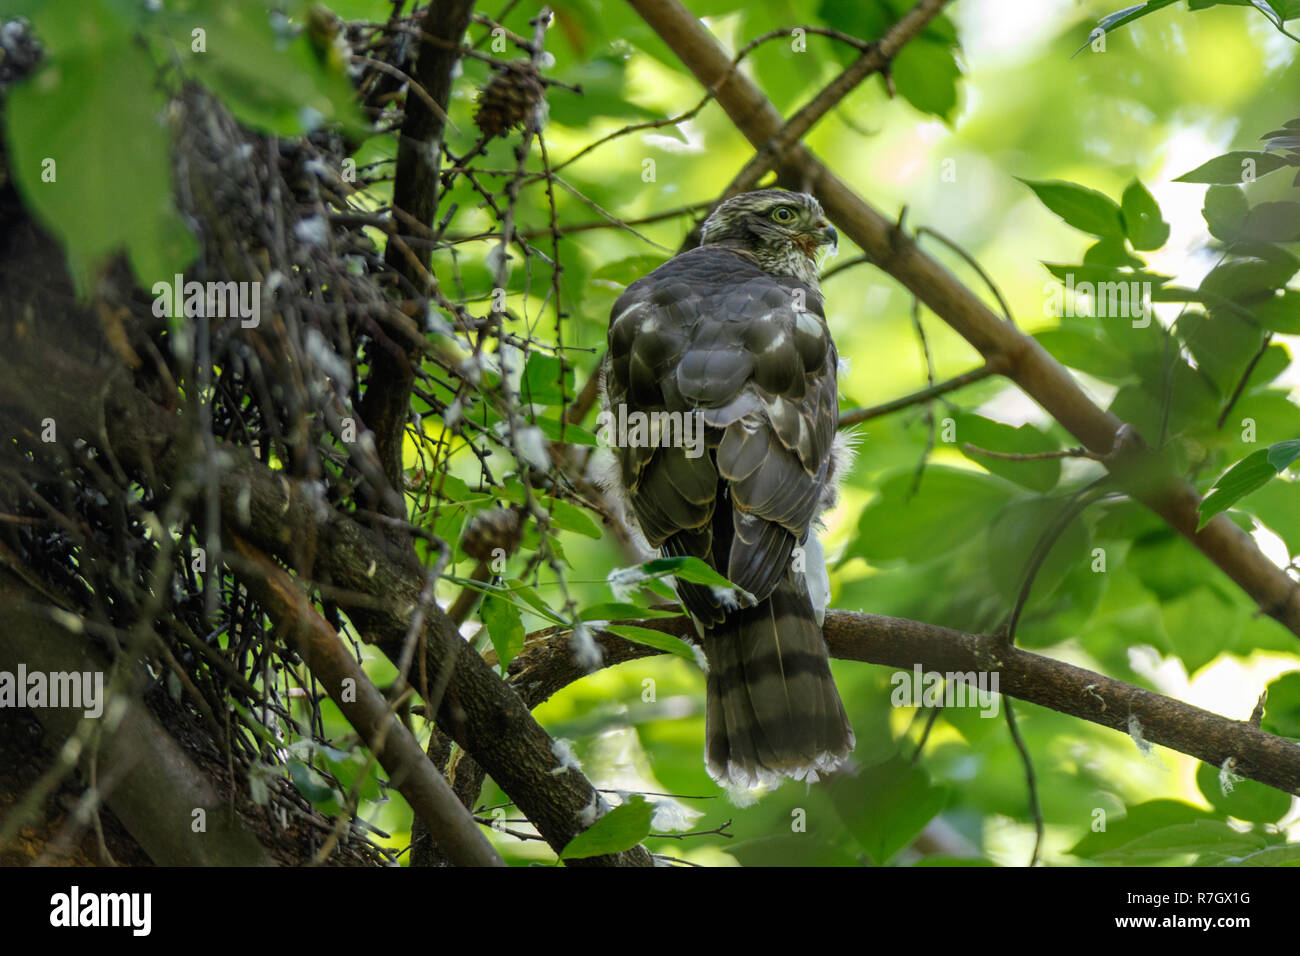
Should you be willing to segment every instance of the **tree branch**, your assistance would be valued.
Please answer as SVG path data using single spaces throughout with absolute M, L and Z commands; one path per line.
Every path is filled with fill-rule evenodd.
M 449 42 L 445 47 L 422 38 L 411 86 L 422 94 L 409 97 L 400 136 L 393 190 L 393 206 L 424 227 L 432 227 L 438 204 L 439 157 L 454 69 L 460 58 L 460 41 L 469 22 L 474 0 L 433 0 L 423 13 L 422 28 L 429 35 Z M 390 339 L 374 341 L 367 351 L 370 368 L 360 412 L 368 428 L 374 433 L 377 453 L 390 486 L 398 491 L 400 504 L 402 442 L 409 409 L 415 352 Z M 423 293 L 429 293 L 431 248 L 415 253 L 391 236 L 384 254 L 387 264 Z M 382 497 L 383 510 L 394 518 L 404 516 Z
M 237 535 L 231 535 L 234 547 L 257 573 L 235 567 L 245 585 L 275 617 L 280 635 L 296 649 L 304 662 L 389 774 L 391 785 L 402 794 L 425 825 L 449 861 L 460 866 L 505 866 L 504 862 L 409 731 L 397 719 L 388 702 L 345 647 L 336 631 L 314 610 L 306 596 L 285 571 Z
M 990 361 L 979 367 L 963 374 L 912 393 L 879 405 L 842 413 L 838 421 L 838 427 L 843 428 L 894 412 L 910 406 L 926 402 L 999 373 L 998 363 Z
M 80 763 L 89 778 L 90 761 L 95 761 L 101 798 L 155 863 L 161 866 L 263 866 L 276 864 L 249 826 L 140 699 L 134 687 L 108 701 L 101 700 L 102 716 L 83 720 L 82 710 L 63 707 L 36 707 L 31 710 L 44 727 L 49 749 L 72 764 Z M 0 631 L 0 670 L 15 672 L 22 663 L 33 671 L 108 674 L 113 666 L 90 642 L 85 630 L 68 630 L 64 623 L 77 619 L 64 609 L 50 605 L 46 597 L 8 569 L 0 570 L 0 606 L 7 624 Z M 192 829 L 196 810 L 202 810 L 206 829 L 199 837 Z M 86 731 L 100 733 L 97 746 L 87 746 Z
M 1233 720 L 1159 694 L 1038 654 L 1011 647 L 997 637 L 971 634 L 915 621 L 865 613 L 828 610 L 824 630 L 829 652 L 836 658 L 910 670 L 919 665 L 925 672 L 998 674 L 998 692 L 1128 734 L 1129 717 L 1138 718 L 1144 739 L 1202 760 L 1217 768 L 1230 757 L 1236 760 L 1236 772 L 1289 793 L 1300 793 L 1300 748 L 1291 740 L 1264 732 L 1247 721 Z M 510 680 L 534 707 L 583 674 L 573 664 L 568 632 L 552 627 L 529 636 L 522 653 L 509 665 Z M 664 653 L 599 630 L 595 636 L 609 665 Z M 692 641 L 695 632 L 687 617 L 620 622 L 658 630 Z
M 869 76 L 877 72 L 887 73 L 893 59 L 904 46 L 921 33 L 951 0 L 922 0 L 885 32 L 883 36 L 793 115 L 788 122 L 759 148 L 719 198 L 719 202 L 753 188 L 764 175 L 832 109 Z

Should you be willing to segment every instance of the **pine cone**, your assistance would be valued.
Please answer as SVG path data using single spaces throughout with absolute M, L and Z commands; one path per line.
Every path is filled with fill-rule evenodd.
M 522 537 L 522 530 L 517 510 L 493 508 L 475 513 L 467 523 L 461 539 L 462 550 L 471 558 L 483 562 L 489 562 L 496 556 L 495 552 L 500 548 L 506 558 L 516 552 Z
M 496 73 L 479 92 L 474 121 L 486 137 L 504 136 L 511 128 L 523 125 L 543 98 L 544 88 L 532 64 L 520 61 L 508 64 Z

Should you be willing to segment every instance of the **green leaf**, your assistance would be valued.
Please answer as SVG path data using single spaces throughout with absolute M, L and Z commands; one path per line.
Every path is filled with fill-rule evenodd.
M 654 577 L 670 574 L 680 580 L 713 587 L 721 587 L 744 592 L 700 559 L 695 557 L 672 557 L 651 560 L 640 565 L 640 571 Z
M 1291 465 L 1300 455 L 1300 440 L 1293 440 L 1276 443 L 1268 448 L 1267 453 L 1268 463 L 1279 473 Z
M 1142 3 L 1127 7 L 1103 17 L 1099 20 L 1098 25 L 1089 35 L 1089 41 L 1084 43 L 1076 52 L 1076 54 L 1089 46 L 1097 30 L 1101 30 L 1106 35 L 1129 23 L 1146 16 L 1172 4 L 1175 0 L 1150 0 Z
M 1120 819 L 1101 818 L 1105 829 L 1090 833 L 1084 837 L 1067 852 L 1073 855 L 1088 859 L 1100 859 L 1118 851 L 1127 844 L 1151 832 L 1171 826 L 1213 819 L 1208 812 L 1181 801 L 1161 799 L 1146 802 L 1130 807 L 1126 815 Z
M 1218 185 L 1240 185 L 1289 164 L 1283 154 L 1256 151 L 1233 151 L 1215 158 L 1176 178 L 1174 182 L 1203 183 Z
M 660 119 L 660 115 L 631 101 L 625 93 L 626 73 L 626 61 L 622 56 L 607 54 L 596 56 L 564 72 L 559 78 L 581 87 L 581 93 L 556 88 L 554 95 L 548 96 L 549 116 L 551 121 L 580 129 L 587 128 L 593 116 L 604 116 L 631 120 Z
M 1221 263 L 1212 269 L 1203 279 L 1198 289 L 1212 307 L 1216 299 L 1245 304 L 1272 297 L 1277 289 L 1284 284 L 1295 270 L 1294 265 L 1283 261 L 1268 261 L 1256 258 L 1234 258 Z
M 1300 866 L 1300 844 L 1288 844 L 1279 846 L 1272 846 L 1237 857 L 1229 857 L 1216 861 L 1218 865 L 1227 866 L 1260 867 L 1291 866 Z
M 1278 480 L 1272 480 L 1256 491 L 1251 493 L 1238 502 L 1237 508 L 1249 513 L 1282 538 L 1288 549 L 1289 555 L 1293 557 L 1300 555 L 1300 485 L 1279 475 Z M 1299 732 L 1293 736 L 1300 736 Z
M 883 866 L 899 851 L 911 843 L 930 820 L 942 810 L 948 798 L 948 788 L 933 784 L 924 768 L 912 764 L 898 753 L 883 762 L 862 768 L 854 777 L 844 773 L 832 777 L 825 787 L 835 808 L 845 825 L 877 865 Z
M 964 455 L 993 473 L 1036 491 L 1045 492 L 1056 486 L 1060 475 L 1060 461 L 1056 459 L 1020 461 L 1002 459 L 967 448 L 966 443 L 988 451 L 1015 453 L 1033 453 L 1058 450 L 1059 444 L 1031 424 L 1013 426 L 969 413 L 953 414 L 959 447 Z
M 335 790 L 330 786 L 311 768 L 301 760 L 295 758 L 288 761 L 288 767 L 291 780 L 299 791 L 314 805 L 337 804 Z
M 843 845 L 824 840 L 807 833 L 761 837 L 724 846 L 725 851 L 745 867 L 856 867 L 862 865 L 861 861 L 852 855 Z
M 561 359 L 556 356 L 538 352 L 531 352 L 526 361 L 520 384 L 520 395 L 523 402 L 542 405 L 560 405 L 566 395 L 571 400 L 574 396 L 574 370 L 570 367 L 563 369 L 563 393 L 561 389 Z
M 101 47 L 105 48 L 130 42 L 131 36 L 147 23 L 148 13 L 145 5 L 122 0 L 76 0 L 72 3 L 47 0 L 7 0 L 0 11 L 0 21 L 22 16 L 30 22 L 48 56 L 56 56 Z
M 1199 508 L 1200 518 L 1198 531 L 1215 515 L 1229 508 L 1244 496 L 1261 487 L 1286 468 L 1300 456 L 1300 440 L 1291 440 L 1277 443 L 1265 449 L 1261 449 L 1245 457 L 1234 465 L 1217 480 L 1214 491 L 1202 501 Z
M 676 636 L 652 629 L 635 625 L 605 624 L 599 627 L 630 641 L 665 651 L 693 663 L 698 659 L 692 646 Z
M 1134 373 L 1127 355 L 1108 341 L 1076 328 L 1062 326 L 1036 333 L 1032 336 L 1059 361 L 1063 364 L 1108 382 L 1117 383 L 1130 380 Z
M 1291 672 L 1282 675 L 1268 685 L 1264 716 L 1261 726 L 1264 731 L 1295 739 L 1300 737 L 1300 672 Z
M 585 621 L 601 620 L 606 621 L 630 620 L 679 616 L 680 612 L 668 610 L 646 608 L 636 604 L 627 602 L 605 602 L 592 605 L 581 611 L 578 620 Z
M 1265 202 L 1252 207 L 1241 228 L 1241 233 L 1244 239 L 1255 241 L 1288 243 L 1300 240 L 1300 203 L 1292 202 Z
M 537 417 L 533 422 L 550 441 L 558 442 L 562 441 L 569 444 L 591 447 L 596 447 L 599 443 L 597 436 L 589 430 L 580 426 L 566 422 L 562 424 L 558 419 L 558 406 L 555 405 L 557 418 L 553 418 L 548 415 Z M 573 399 L 573 392 L 568 396 Z
M 1286 18 L 1280 10 L 1286 6 L 1288 0 L 1250 0 L 1251 5 L 1267 18 L 1277 29 L 1290 38 L 1296 38 L 1284 28 L 1284 22 Z
M 505 582 L 509 593 L 522 599 L 542 616 L 554 624 L 563 625 L 569 623 L 545 602 L 535 591 L 531 586 L 526 585 L 518 579 L 511 579 Z
M 1213 186 L 1206 191 L 1203 210 L 1203 214 L 1212 235 L 1224 241 L 1233 241 L 1238 235 L 1250 210 L 1242 189 L 1235 186 Z
M 1287 289 L 1279 295 L 1252 306 L 1251 310 L 1258 322 L 1267 329 L 1288 334 L 1300 334 L 1300 291 Z
M 1162 602 L 1160 612 L 1165 632 L 1168 636 L 1172 652 L 1183 662 L 1189 676 L 1193 676 L 1202 668 L 1213 661 L 1222 653 L 1229 651 L 1236 642 L 1241 631 L 1242 621 L 1238 610 L 1207 587 L 1199 587 L 1175 599 Z
M 897 91 L 919 111 L 937 116 L 949 123 L 953 120 L 958 100 L 957 83 L 962 74 L 950 44 L 933 41 L 924 36 L 909 43 L 895 56 L 892 66 L 892 74 Z
M 561 859 L 574 859 L 618 853 L 636 847 L 649 833 L 654 809 L 641 794 L 632 794 L 626 803 L 613 808 L 590 827 L 577 835 L 566 845 L 560 855 Z
M 612 282 L 622 286 L 626 286 L 650 273 L 667 261 L 665 256 L 657 254 L 642 254 L 628 257 L 604 264 L 591 273 L 590 279 Z
M 1177 321 L 1177 332 L 1195 360 L 1198 368 L 1211 379 L 1221 396 L 1226 396 L 1235 388 L 1251 359 L 1257 354 L 1263 334 L 1257 326 L 1226 310 L 1217 310 L 1212 317 L 1198 311 L 1188 311 Z
M 1052 498 L 1031 498 L 1011 502 L 990 523 L 987 535 L 987 571 L 998 594 L 1010 605 L 1021 589 L 1030 559 L 1043 535 L 1056 525 L 1066 506 L 1066 501 Z M 1086 527 L 1077 516 L 1060 532 L 1034 579 L 1031 596 L 1040 599 L 1051 594 L 1071 569 L 1087 562 L 1091 538 Z
M 1121 204 L 1127 236 L 1134 249 L 1143 250 L 1153 250 L 1161 248 L 1170 236 L 1170 225 L 1163 220 L 1159 205 L 1139 180 L 1134 180 L 1124 191 Z
M 969 541 L 1012 496 L 1014 487 L 997 478 L 973 471 L 930 464 L 926 469 L 917 493 L 912 496 L 913 470 L 907 469 L 885 478 L 880 487 L 881 496 L 863 511 L 859 521 L 857 538 L 851 546 L 855 553 L 871 561 L 905 558 L 914 561 L 923 561 L 945 553 Z
M 480 612 L 481 618 L 487 630 L 500 665 L 504 670 L 523 648 L 526 636 L 519 609 L 513 604 L 496 596 L 489 595 L 483 601 Z
M 1021 179 L 1023 183 L 1030 187 L 1045 206 L 1074 228 L 1102 237 L 1123 237 L 1125 233 L 1124 219 L 1120 206 L 1102 193 L 1073 183 L 1061 181 L 1033 181 Z
M 350 793 L 363 771 L 365 775 L 357 789 L 358 798 L 366 800 L 379 800 L 383 796 L 379 779 L 380 766 L 377 761 L 369 760 L 366 750 L 355 746 L 350 752 L 338 752 L 330 748 L 320 748 L 328 768 L 345 792 Z
M 11 170 L 25 202 L 65 246 L 73 276 L 84 294 L 97 267 L 115 253 L 125 251 L 144 289 L 184 271 L 196 254 L 196 245 L 173 206 L 169 136 L 157 116 L 163 103 L 156 88 L 156 71 L 141 47 L 125 40 L 119 44 L 88 46 L 71 55 L 50 58 L 33 76 L 9 90 L 4 115 Z
M 1133 268 L 1140 269 L 1145 265 L 1144 261 L 1128 252 L 1125 241 L 1117 237 L 1107 237 L 1100 240 L 1085 251 L 1082 263 L 1087 266 L 1096 266 L 1111 269 Z
M 564 530 L 580 534 L 598 541 L 602 536 L 600 529 L 584 510 L 561 499 L 555 498 L 546 500 L 544 505 L 548 510 L 551 518 L 558 527 Z
M 304 135 L 324 122 L 340 122 L 349 134 L 360 138 L 368 128 L 356 106 L 354 91 L 341 65 L 321 58 L 313 48 L 306 32 L 294 36 L 287 30 L 276 28 L 265 5 L 206 1 L 194 4 L 194 12 L 177 22 L 174 37 L 175 46 L 196 78 L 222 99 L 240 121 L 252 127 L 285 136 Z M 191 29 L 204 30 L 204 50 L 194 52 Z
M 1044 267 L 1055 277 L 1063 282 L 1070 282 L 1076 287 L 1084 283 L 1096 284 L 1111 282 L 1129 283 L 1133 282 L 1148 283 L 1154 286 L 1164 285 L 1171 278 L 1161 274 L 1139 270 L 1127 271 L 1115 268 L 1088 264 L 1075 265 L 1043 262 Z
M 1248 778 L 1232 782 L 1230 792 L 1225 795 L 1221 786 L 1219 769 L 1202 762 L 1196 772 L 1197 787 L 1208 802 L 1220 812 L 1244 821 L 1266 823 L 1276 822 L 1286 815 L 1291 805 L 1291 796 L 1287 793 Z
M 1176 824 L 1145 833 L 1114 850 L 1097 855 L 1097 860 L 1131 866 L 1146 866 L 1187 856 L 1196 856 L 1199 862 L 1213 862 L 1250 853 L 1265 847 L 1267 842 L 1257 834 L 1240 832 L 1223 821 L 1203 819 L 1188 823 Z

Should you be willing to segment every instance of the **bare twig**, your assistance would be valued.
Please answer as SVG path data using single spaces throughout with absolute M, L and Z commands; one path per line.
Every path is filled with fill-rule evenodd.
M 998 451 L 982 448 L 966 441 L 962 446 L 966 452 L 1003 460 L 1016 461 L 1052 460 L 1067 458 L 1084 458 L 1098 461 L 1102 461 L 1104 457 L 1082 447 L 1076 447 L 1029 453 L 1019 453 Z
M 1000 362 L 991 362 L 953 378 L 883 404 L 841 413 L 837 427 L 843 428 L 898 411 L 911 406 L 924 403 L 943 395 L 1000 373 Z
M 1010 700 L 1003 701 L 1008 729 L 1025 768 L 1030 813 L 1035 825 L 1035 842 L 1028 865 L 1032 868 L 1037 863 L 1044 834 L 1044 819 L 1039 799 L 1036 775 L 1033 760 L 1018 729 L 1013 706 Z

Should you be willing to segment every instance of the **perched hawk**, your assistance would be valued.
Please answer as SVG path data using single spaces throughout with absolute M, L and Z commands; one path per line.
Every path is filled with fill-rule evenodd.
M 824 564 L 812 524 L 835 500 L 835 484 L 847 464 L 846 447 L 837 440 L 837 354 L 825 320 L 815 257 L 820 248 L 838 242 L 817 201 L 807 194 L 768 189 L 743 194 L 722 203 L 704 224 L 701 246 L 677 256 L 627 288 L 611 310 L 605 379 L 607 414 L 679 412 L 703 423 L 703 447 L 688 448 L 652 428 L 649 441 L 614 444 L 617 486 L 645 537 L 663 556 L 698 556 L 755 599 L 738 604 L 731 593 L 679 580 L 675 590 L 701 633 L 707 661 L 706 758 L 710 775 L 722 785 L 745 789 L 774 784 L 783 776 L 812 780 L 839 767 L 855 744 L 853 733 L 830 672 L 821 624 L 829 591 Z

